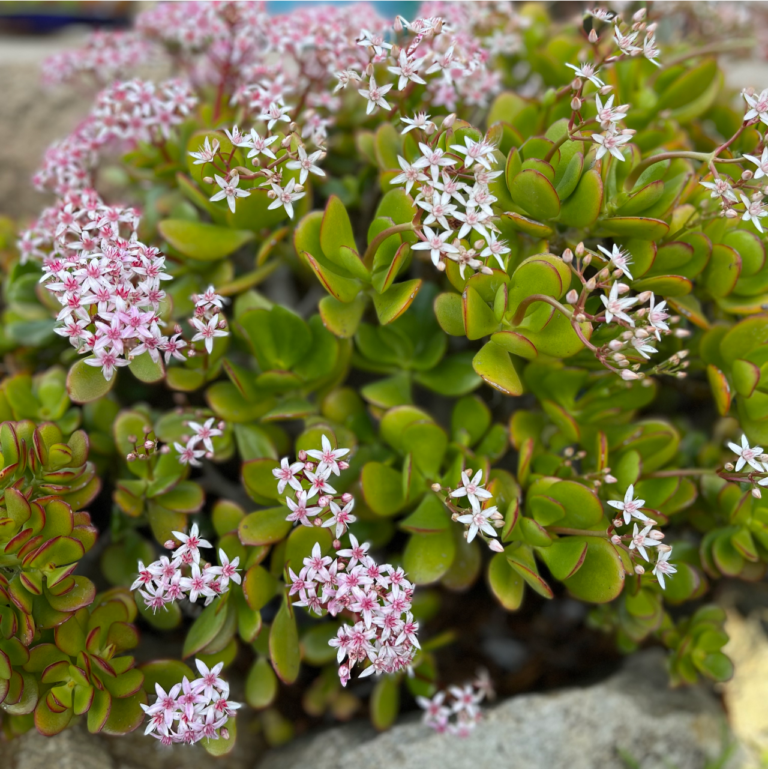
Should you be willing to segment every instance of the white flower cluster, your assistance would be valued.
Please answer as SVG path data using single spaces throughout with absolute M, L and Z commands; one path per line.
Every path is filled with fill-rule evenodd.
M 768 215 L 766 208 L 765 197 L 768 187 L 762 187 L 758 180 L 768 177 L 768 147 L 763 149 L 760 156 L 745 154 L 741 157 L 755 166 L 755 170 L 745 169 L 737 182 L 729 178 L 720 176 L 714 164 L 710 164 L 713 180 L 699 183 L 711 192 L 710 197 L 719 201 L 721 215 L 733 220 L 740 216 L 743 222 L 751 223 L 762 235 L 765 231 L 761 220 Z M 747 125 L 768 124 L 768 88 L 759 93 L 750 88 L 741 92 L 747 104 L 747 108 L 742 121 Z
M 761 498 L 762 494 L 758 487 L 768 486 L 768 454 L 763 453 L 763 448 L 759 446 L 751 447 L 746 435 L 742 435 L 741 445 L 733 442 L 727 442 L 727 447 L 737 454 L 736 464 L 728 463 L 724 466 L 727 472 L 746 473 L 746 475 L 733 480 L 752 484 L 752 495 L 756 498 Z
M 219 550 L 220 566 L 214 566 L 201 560 L 199 548 L 212 548 L 211 542 L 200 538 L 197 524 L 193 524 L 189 534 L 174 531 L 172 535 L 183 544 L 176 549 L 170 559 L 164 555 L 147 566 L 138 561 L 138 577 L 131 586 L 131 590 L 138 590 L 146 605 L 154 612 L 168 604 L 186 598 L 193 603 L 202 595 L 205 599 L 204 605 L 208 605 L 218 596 L 228 591 L 230 580 L 240 585 L 242 577 L 238 573 L 239 556 L 230 561 L 223 549 Z M 170 540 L 164 544 L 169 548 L 176 543 Z
M 686 329 L 671 329 L 670 325 L 680 321 L 679 316 L 670 316 L 665 300 L 658 302 L 653 292 L 646 291 L 634 296 L 629 295 L 630 287 L 619 280 L 626 275 L 631 280 L 632 257 L 628 251 L 613 243 L 610 250 L 598 244 L 598 253 L 588 253 L 583 244 L 579 242 L 574 253 L 569 249 L 564 250 L 563 258 L 582 285 L 582 292 L 572 289 L 566 294 L 566 302 L 573 306 L 572 324 L 585 322 L 615 324 L 626 328 L 619 336 L 598 348 L 582 335 L 582 341 L 595 355 L 602 365 L 618 374 L 626 381 L 642 379 L 645 375 L 641 370 L 642 364 L 658 351 L 652 343 L 671 333 L 682 339 L 690 334 Z M 687 350 L 683 350 L 655 366 L 655 373 L 667 373 L 685 377 Z M 604 311 L 596 314 L 585 312 L 586 301 L 596 290 L 600 291 L 599 297 Z M 585 271 L 592 263 L 593 257 L 606 261 L 603 267 L 598 266 L 598 272 L 587 279 Z
M 629 543 L 627 549 L 632 558 L 632 551 L 636 550 L 646 562 L 651 562 L 646 548 L 656 548 L 657 557 L 652 571 L 663 590 L 665 586 L 665 577 L 669 577 L 677 571 L 675 566 L 668 562 L 672 552 L 672 547 L 663 543 L 664 533 L 653 528 L 657 524 L 642 512 L 642 508 L 645 504 L 645 500 L 634 497 L 634 485 L 630 483 L 622 501 L 609 500 L 608 505 L 618 510 L 621 516 L 613 522 L 615 527 L 627 525 L 634 519 L 641 521 L 645 525 L 641 531 L 635 522 L 632 533 L 622 535 L 616 534 L 612 536 L 611 541 L 618 546 L 623 546 L 625 541 Z M 641 575 L 645 573 L 645 568 L 638 563 L 635 567 L 635 573 Z
M 259 186 L 268 188 L 267 195 L 273 201 L 267 209 L 283 208 L 291 219 L 294 215 L 293 203 L 305 196 L 305 184 L 310 173 L 317 176 L 325 176 L 325 172 L 315 164 L 325 158 L 325 151 L 321 149 L 308 154 L 303 143 L 299 142 L 296 151 L 290 149 L 292 138 L 272 133 L 273 126 L 279 122 L 290 122 L 289 109 L 281 102 L 272 102 L 265 112 L 256 118 L 268 123 L 263 135 L 252 128 L 250 134 L 242 134 L 236 125 L 225 133 L 234 146 L 249 150 L 247 157 L 255 167 L 254 172 L 241 167 L 232 168 L 232 154 L 220 152 L 220 141 L 214 140 L 212 145 L 207 137 L 198 152 L 190 152 L 195 165 L 211 165 L 214 170 L 214 178 L 205 177 L 209 183 L 215 181 L 220 188 L 209 200 L 213 201 L 226 200 L 231 212 L 235 212 L 237 198 L 250 196 L 253 190 L 239 187 L 241 180 L 263 179 Z M 294 177 L 284 182 L 283 169 L 298 171 L 298 184 Z M 275 155 L 275 151 L 282 148 L 286 151 L 279 157 Z M 272 147 L 280 139 L 280 144 Z M 260 160 L 260 155 L 267 159 Z
M 444 488 L 438 483 L 433 484 L 432 488 L 436 493 L 445 492 L 444 502 L 452 514 L 452 520 L 462 523 L 466 530 L 464 535 L 469 544 L 479 534 L 493 552 L 503 552 L 503 546 L 497 538 L 497 529 L 503 527 L 503 517 L 496 507 L 489 504 L 494 497 L 483 485 L 482 479 L 483 473 L 481 468 L 472 476 L 471 470 L 467 468 L 461 472 L 461 485 L 454 489 Z M 470 508 L 458 507 L 458 502 L 464 499 L 469 502 Z
M 150 735 L 166 746 L 176 743 L 193 744 L 203 739 L 227 739 L 229 735 L 226 725 L 229 719 L 234 717 L 241 705 L 229 699 L 229 684 L 218 676 L 224 665 L 219 663 L 209 669 L 202 660 L 194 660 L 200 676 L 191 681 L 185 676 L 180 684 L 173 685 L 167 693 L 159 684 L 155 683 L 156 699 L 152 705 L 140 705 L 150 720 L 145 730 L 145 735 Z
M 340 538 L 357 518 L 351 514 L 354 507 L 354 497 L 348 493 L 339 495 L 329 482 L 331 474 L 339 475 L 350 466 L 342 458 L 350 452 L 347 448 L 333 449 L 329 439 L 323 434 L 322 439 L 322 450 L 299 451 L 298 461 L 290 464 L 287 457 L 282 458 L 280 467 L 272 471 L 278 482 L 278 493 L 282 494 L 288 486 L 293 493 L 285 498 L 290 512 L 286 520 L 310 527 L 335 527 L 335 537 Z M 312 506 L 311 501 L 317 496 L 316 504 Z
M 488 262 L 492 256 L 503 270 L 504 256 L 510 252 L 506 242 L 497 238 L 498 228 L 494 220 L 492 205 L 497 199 L 489 190 L 489 182 L 503 172 L 491 170 L 498 161 L 493 144 L 486 139 L 475 140 L 466 135 L 462 144 L 451 144 L 448 151 L 438 148 L 436 128 L 427 115 L 420 114 L 413 119 L 403 119 L 407 124 L 404 133 L 416 128 L 423 128 L 425 134 L 435 134 L 433 138 L 418 143 L 421 154 L 412 164 L 398 155 L 401 173 L 391 180 L 391 184 L 404 185 L 408 193 L 415 187 L 414 206 L 423 210 L 419 214 L 425 218 L 417 224 L 415 231 L 420 240 L 412 246 L 413 250 L 427 251 L 437 270 L 444 270 L 446 258 L 456 262 L 463 278 L 466 268 L 490 273 Z M 441 123 L 444 130 L 453 122 L 453 115 Z
M 305 607 L 319 615 L 325 610 L 333 616 L 346 612 L 355 615 L 356 623 L 342 625 L 329 645 L 337 649 L 338 672 L 342 685 L 346 686 L 355 664 L 371 663 L 361 672 L 359 677 L 409 670 L 420 644 L 417 637 L 418 625 L 413 619 L 411 604 L 414 587 L 407 579 L 404 571 L 389 564 L 378 564 L 368 554 L 369 544 L 360 544 L 350 533 L 350 548 L 337 549 L 336 558 L 323 555 L 319 544 L 315 544 L 311 556 L 303 560 L 303 566 L 298 575 L 289 568 L 291 583 L 289 594 L 300 596 L 292 605 Z
M 486 699 L 493 699 L 495 695 L 491 681 L 486 671 L 481 671 L 474 682 L 461 686 L 452 686 L 446 691 L 438 691 L 432 698 L 416 696 L 416 703 L 425 711 L 422 720 L 425 725 L 442 734 L 449 734 L 459 737 L 468 737 L 482 718 L 480 703 Z

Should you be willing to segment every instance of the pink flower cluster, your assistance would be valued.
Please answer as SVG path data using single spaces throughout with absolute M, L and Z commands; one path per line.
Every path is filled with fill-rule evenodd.
M 423 102 L 452 111 L 457 109 L 459 102 L 474 106 L 488 106 L 492 97 L 501 90 L 501 74 L 487 68 L 489 53 L 483 46 L 481 39 L 467 30 L 456 29 L 441 16 L 416 18 L 412 23 L 398 16 L 393 25 L 395 34 L 389 42 L 390 36 L 364 29 L 357 43 L 369 52 L 369 63 L 362 75 L 351 69 L 338 73 L 340 87 L 345 87 L 348 82 L 364 80 L 364 86 L 357 91 L 368 100 L 367 113 L 373 113 L 378 106 L 386 110 L 391 108 L 384 97 L 389 90 L 409 93 L 416 85 L 425 85 L 427 92 Z M 390 79 L 391 75 L 398 77 L 396 83 L 381 84 L 384 78 Z
M 91 34 L 84 47 L 55 54 L 45 59 L 42 66 L 43 82 L 49 86 L 55 86 L 70 82 L 91 81 L 99 85 L 104 85 L 112 81 L 125 71 L 145 62 L 151 54 L 151 45 L 139 35 L 134 32 L 125 32 L 97 31 Z
M 171 129 L 183 121 L 197 103 L 197 98 L 186 83 L 180 80 L 170 80 L 159 83 L 135 79 L 128 81 L 115 83 L 98 94 L 90 115 L 68 137 L 53 144 L 45 152 L 42 166 L 32 179 L 39 190 L 51 190 L 61 197 L 68 192 L 93 186 L 93 172 L 100 153 L 110 147 L 125 145 L 132 146 L 139 142 L 161 142 L 169 137 Z
M 481 719 L 480 703 L 485 699 L 493 699 L 495 695 L 491 681 L 486 671 L 481 671 L 474 682 L 461 686 L 452 686 L 446 691 L 439 691 L 431 698 L 416 696 L 417 704 L 425 711 L 422 719 L 423 723 L 439 733 L 446 733 L 461 737 L 467 737 Z
M 200 676 L 191 681 L 185 676 L 181 683 L 172 686 L 167 692 L 156 682 L 156 701 L 151 705 L 140 705 L 150 719 L 144 735 L 150 735 L 165 745 L 176 743 L 193 744 L 203 739 L 227 739 L 229 734 L 225 726 L 229 719 L 234 717 L 241 704 L 229 700 L 229 684 L 218 676 L 224 664 L 219 663 L 209 669 L 203 661 L 197 659 L 195 663 Z
M 414 589 L 403 570 L 388 564 L 378 565 L 368 553 L 369 544 L 361 544 L 350 534 L 350 548 L 337 549 L 336 559 L 323 555 L 319 544 L 315 544 L 311 556 L 305 559 L 298 575 L 288 568 L 292 583 L 288 595 L 298 595 L 300 600 L 293 603 L 321 615 L 325 608 L 333 617 L 343 612 L 354 614 L 356 620 L 353 625 L 342 625 L 328 644 L 337 649 L 338 671 L 342 685 L 346 686 L 355 664 L 370 663 L 358 677 L 409 670 L 420 644 L 417 637 L 418 627 L 411 612 L 411 601 Z
M 329 482 L 331 474 L 339 475 L 350 466 L 342 459 L 350 450 L 345 448 L 334 449 L 329 439 L 323 434 L 322 439 L 322 450 L 299 451 L 298 462 L 290 463 L 287 457 L 282 458 L 280 466 L 272 471 L 278 482 L 278 493 L 282 494 L 288 486 L 293 493 L 285 499 L 290 512 L 286 520 L 310 527 L 335 527 L 335 538 L 341 537 L 356 519 L 352 514 L 354 499 L 350 493 L 338 494 Z M 311 501 L 317 496 L 316 504 L 312 506 Z
M 137 239 L 139 216 L 135 209 L 106 205 L 95 191 L 87 189 L 66 193 L 57 204 L 45 210 L 31 228 L 23 233 L 19 241 L 22 263 L 31 258 L 42 258 L 42 283 L 61 305 L 54 332 L 68 339 L 80 354 L 93 354 L 84 362 L 101 369 L 106 380 L 110 381 L 116 368 L 128 365 L 134 357 L 146 353 L 158 364 L 163 354 L 167 365 L 171 358 L 185 360 L 182 350 L 188 345 L 181 337 L 181 327 L 175 326 L 172 335 L 163 334 L 159 305 L 166 295 L 160 283 L 172 279 L 165 271 L 165 258 L 157 248 L 145 245 Z M 195 297 L 194 317 L 189 321 L 195 332 L 190 342 L 202 342 L 210 354 L 215 337 L 227 336 L 226 322 L 220 314 L 224 300 L 210 286 L 205 293 Z
M 130 590 L 138 590 L 147 607 L 155 611 L 164 608 L 166 604 L 187 598 L 194 604 L 201 595 L 205 598 L 204 605 L 209 605 L 215 598 L 228 591 L 230 580 L 240 585 L 242 577 L 238 573 L 239 556 L 230 561 L 223 549 L 219 550 L 220 566 L 214 566 L 201 560 L 199 547 L 212 548 L 211 543 L 200 537 L 197 524 L 193 524 L 189 534 L 174 531 L 173 535 L 183 544 L 174 551 L 172 559 L 164 555 L 145 567 L 142 561 L 138 561 L 138 575 Z M 168 540 L 166 547 L 174 545 L 174 541 Z
M 214 449 L 212 438 L 222 435 L 225 424 L 222 420 L 214 426 L 215 418 L 211 417 L 203 423 L 189 422 L 188 426 L 195 432 L 192 436 L 187 438 L 182 443 L 174 442 L 174 448 L 179 455 L 180 464 L 189 464 L 193 466 L 200 466 L 200 457 L 213 458 Z

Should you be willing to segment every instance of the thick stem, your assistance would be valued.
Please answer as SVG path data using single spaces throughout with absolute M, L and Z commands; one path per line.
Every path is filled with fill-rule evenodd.
M 599 537 L 608 539 L 611 536 L 605 531 L 595 531 L 564 527 L 547 527 L 548 532 L 567 535 L 588 536 Z
M 571 311 L 555 299 L 549 296 L 540 294 L 535 294 L 525 298 L 518 307 L 511 321 L 511 326 L 518 326 L 523 320 L 528 307 L 535 302 L 545 302 L 561 312 L 568 318 L 572 318 L 573 314 Z
M 649 474 L 643 477 L 650 478 L 680 477 L 687 476 L 701 476 L 716 473 L 716 470 L 711 468 L 691 468 L 689 469 L 681 469 L 661 471 L 657 471 Z
M 408 222 L 392 226 L 384 230 L 375 237 L 368 246 L 362 257 L 363 262 L 366 266 L 370 266 L 374 256 L 380 245 L 390 236 L 403 232 L 414 231 L 414 226 L 412 222 Z

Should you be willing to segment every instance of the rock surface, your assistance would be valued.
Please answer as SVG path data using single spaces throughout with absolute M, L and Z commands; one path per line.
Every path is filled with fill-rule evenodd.
M 427 769 L 471 769 L 489 767 L 504 769 L 596 769 L 628 769 L 633 759 L 641 769 L 703 769 L 707 760 L 722 754 L 725 717 L 715 698 L 703 688 L 669 691 L 661 652 L 651 651 L 634 658 L 621 673 L 596 686 L 544 694 L 524 695 L 507 701 L 488 711 L 487 717 L 466 740 L 436 734 L 417 722 L 405 723 L 380 736 L 367 727 L 355 724 L 316 733 L 267 755 L 258 769 L 392 769 Z M 741 767 L 742 755 L 733 755 L 725 767 Z
M 723 686 L 723 695 L 733 732 L 745 748 L 747 755 L 740 769 L 763 769 L 768 751 L 768 663 L 768 608 L 768 584 L 749 584 L 735 587 L 723 596 L 722 601 L 727 607 L 728 617 L 725 629 L 731 639 L 724 650 L 732 659 L 735 667 L 734 677 Z

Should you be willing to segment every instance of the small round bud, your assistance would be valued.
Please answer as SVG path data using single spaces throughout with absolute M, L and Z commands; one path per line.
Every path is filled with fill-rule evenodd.
M 211 184 L 215 181 L 214 180 L 212 177 L 208 176 L 202 178 L 205 183 Z
M 571 264 L 573 260 L 573 253 L 570 248 L 566 248 L 562 255 L 563 261 L 567 264 Z
M 575 304 L 578 300 L 579 296 L 578 292 L 574 289 L 570 289 L 566 295 L 566 299 L 567 303 L 571 304 Z
M 583 84 L 581 79 L 577 77 L 571 82 L 571 87 L 573 91 L 577 92 L 581 89 Z
M 607 474 L 604 479 L 605 483 L 608 484 L 613 484 L 617 482 L 617 478 L 610 474 Z
M 591 254 L 587 254 L 583 259 L 583 263 L 585 267 L 590 265 L 592 259 L 592 255 Z
M 752 496 L 757 499 L 760 499 L 762 495 L 761 491 L 758 487 L 754 487 L 751 492 Z
M 734 466 L 732 463 L 728 462 L 729 463 L 725 463 L 724 468 L 726 471 L 730 472 L 734 471 Z
M 323 507 L 325 507 L 329 505 L 330 500 L 328 496 L 323 495 L 319 497 L 318 502 L 318 506 Z
M 726 218 L 733 219 L 737 218 L 739 215 L 737 211 L 733 209 L 729 209 L 723 213 Z
M 628 370 L 623 370 L 621 373 L 621 378 L 626 381 L 637 380 L 641 378 L 641 375 L 632 371 Z
M 127 441 L 131 444 L 135 444 L 137 441 L 137 437 L 132 434 L 127 436 Z
M 504 548 L 503 544 L 496 539 L 493 539 L 488 543 L 489 549 L 497 553 L 504 553 Z
M 638 296 L 638 302 L 643 304 L 649 301 L 653 295 L 653 291 L 643 291 Z
M 574 96 L 570 102 L 570 106 L 573 111 L 579 111 L 583 103 L 583 102 L 578 96 Z
M 432 491 L 436 493 L 440 492 L 442 487 L 440 483 L 434 482 L 431 487 Z
M 611 538 L 611 542 L 615 545 L 617 545 L 621 544 L 621 537 L 618 535 L 614 534 Z
M 642 575 L 646 572 L 643 566 L 639 564 L 635 565 L 634 570 L 637 575 Z
M 151 440 L 148 440 L 144 442 L 144 448 L 148 450 L 148 451 L 154 449 L 155 447 L 155 442 Z
M 602 281 L 607 279 L 610 275 L 610 271 L 608 268 L 604 268 L 598 272 L 598 278 Z
M 582 313 L 576 313 L 575 318 L 576 322 L 581 323 L 585 322 L 586 320 L 586 315 Z
M 670 552 L 672 549 L 671 545 L 661 544 L 658 547 L 658 551 L 661 552 Z
M 578 258 L 579 257 L 583 256 L 585 249 L 583 242 L 579 242 L 576 247 L 575 250 L 575 254 Z
M 349 468 L 349 464 L 347 461 L 341 460 L 338 463 L 339 470 L 342 471 L 346 470 Z
M 654 540 L 659 541 L 664 539 L 665 535 L 662 531 L 654 530 L 649 533 L 648 537 Z
M 133 462 L 135 461 L 137 457 L 135 453 L 131 452 L 126 455 L 126 461 L 129 462 Z
M 170 452 L 170 446 L 166 445 L 163 445 L 159 450 L 161 454 L 169 454 Z
M 332 544 L 334 549 L 337 550 L 341 547 L 341 543 L 340 540 L 336 539 L 335 539 Z
M 322 526 L 322 522 L 321 518 L 317 517 L 313 519 L 313 525 L 317 527 L 321 527 Z
M 592 277 L 586 282 L 585 287 L 588 291 L 593 291 L 596 287 L 597 283 L 595 277 Z M 586 263 L 586 258 L 585 261 Z
M 347 492 L 345 492 L 342 496 L 342 503 L 347 504 L 352 501 L 354 497 L 351 493 Z
M 225 741 L 229 739 L 230 734 L 227 728 L 226 727 L 222 727 L 219 733 L 221 738 L 221 739 L 226 740 Z
M 618 339 L 615 339 L 608 343 L 608 348 L 615 352 L 622 350 L 625 346 L 624 342 Z
M 593 29 L 589 32 L 588 38 L 589 42 L 593 44 L 597 43 L 599 38 L 595 30 Z
M 176 548 L 176 543 L 173 539 L 169 539 L 164 542 L 164 545 L 163 545 L 165 549 L 172 550 Z
M 632 18 L 634 22 L 640 22 L 644 20 L 646 16 L 646 8 L 643 7 L 637 11 L 633 14 Z
M 437 265 L 438 272 L 439 271 L 445 271 L 446 267 L 445 263 L 443 261 L 439 261 Z
M 442 129 L 450 129 L 453 125 L 455 121 L 457 116 L 455 113 L 451 113 L 444 118 L 442 122 Z
M 619 284 L 618 287 L 618 294 L 621 295 L 628 293 L 630 291 L 630 287 L 628 285 L 624 284 Z
M 617 528 L 622 526 L 625 525 L 623 519 L 621 518 L 617 518 L 612 521 L 614 527 Z
M 297 457 L 300 462 L 306 462 L 308 456 L 306 451 L 302 449 L 298 452 Z
M 484 265 L 480 268 L 480 272 L 483 274 L 489 275 L 493 275 L 493 269 L 487 266 L 488 265 Z
M 741 179 L 745 181 L 748 181 L 752 179 L 754 175 L 752 171 L 750 170 L 744 170 L 741 175 Z
M 606 95 L 610 94 L 613 89 L 613 85 L 603 85 L 599 90 L 601 94 L 602 95 Z

